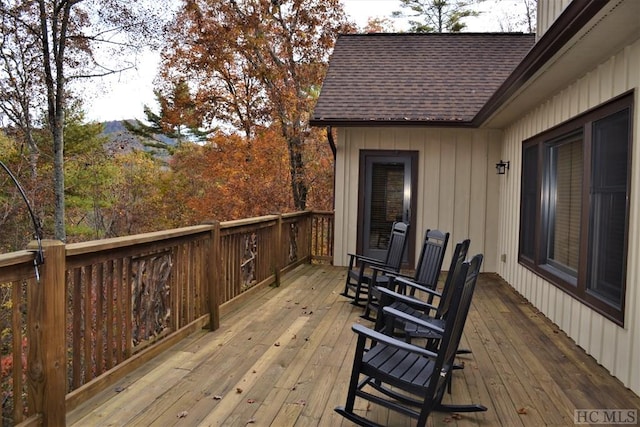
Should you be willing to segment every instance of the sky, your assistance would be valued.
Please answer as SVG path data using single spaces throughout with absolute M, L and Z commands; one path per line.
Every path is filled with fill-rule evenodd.
M 128 71 L 106 78 L 92 80 L 91 85 L 83 88 L 83 92 L 88 120 L 103 121 L 130 119 L 135 118 L 144 119 L 143 106 L 147 105 L 155 110 L 156 102 L 153 93 L 153 81 L 156 75 L 159 56 L 157 52 L 146 52 L 141 55 L 137 69 Z M 505 21 L 508 14 L 513 14 L 522 0 L 486 0 L 478 6 L 482 13 L 479 17 L 469 18 L 465 21 L 467 25 L 466 31 L 473 32 L 501 32 L 500 23 Z M 385 18 L 390 17 L 393 11 L 400 10 L 400 0 L 341 0 L 346 12 L 359 27 L 364 27 L 370 17 Z M 398 31 L 406 30 L 400 23 L 395 25 Z

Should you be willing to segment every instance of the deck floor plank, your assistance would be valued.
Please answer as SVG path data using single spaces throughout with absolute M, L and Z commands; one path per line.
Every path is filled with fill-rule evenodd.
M 485 324 L 490 338 L 485 344 L 496 366 L 496 371 L 500 376 L 503 383 L 507 385 L 507 390 L 516 410 L 516 415 L 520 418 L 526 418 L 526 422 L 541 425 L 549 424 L 548 420 L 544 419 L 545 414 L 555 414 L 557 410 L 552 406 L 547 406 L 550 402 L 546 399 L 541 399 L 536 394 L 536 387 L 532 387 L 532 379 L 538 379 L 540 372 L 534 372 L 530 357 L 538 348 L 526 348 L 532 346 L 531 342 L 524 340 L 521 332 L 514 332 L 511 323 L 501 323 L 500 319 L 510 316 L 511 312 L 504 302 L 494 303 L 501 300 L 495 297 L 489 288 L 485 290 L 493 296 L 489 299 L 479 299 L 475 301 L 476 307 L 475 313 L 483 313 L 475 319 L 474 324 Z M 483 279 L 478 285 L 490 287 L 492 285 Z M 546 408 L 542 412 L 537 408 Z M 535 402 L 541 406 L 531 404 Z
M 283 276 L 281 287 L 261 289 L 241 306 L 227 311 L 221 320 L 221 328 L 214 332 L 198 331 L 149 363 L 123 378 L 117 386 L 103 391 L 66 415 L 69 426 L 210 426 L 352 426 L 332 409 L 345 402 L 355 344 L 351 325 L 356 322 L 371 325 L 359 317 L 361 310 L 341 296 L 346 270 L 342 268 L 322 266 L 301 266 Z M 489 408 L 488 412 L 465 414 L 433 413 L 428 422 L 429 427 L 573 425 L 573 410 L 592 408 L 620 409 L 640 407 L 640 398 L 624 387 L 554 325 L 495 275 L 483 275 L 479 282 L 465 329 L 462 346 L 471 350 L 471 354 L 459 356 L 465 368 L 454 373 L 451 395 L 445 395 L 444 403 L 481 403 Z M 403 427 L 415 427 L 415 420 L 356 399 L 356 411 L 384 425 Z

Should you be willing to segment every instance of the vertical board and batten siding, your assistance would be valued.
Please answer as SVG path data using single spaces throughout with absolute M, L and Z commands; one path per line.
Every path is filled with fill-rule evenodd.
M 451 233 L 451 242 L 471 238 L 471 253 L 485 253 L 484 271 L 495 272 L 497 259 L 495 240 L 497 236 L 498 186 L 501 177 L 496 174 L 495 165 L 500 159 L 500 142 L 502 137 L 500 131 L 484 129 L 404 128 L 339 128 L 338 139 L 335 184 L 335 234 L 334 265 L 346 265 L 348 259 L 347 254 L 355 252 L 358 222 L 359 155 L 361 150 L 394 150 L 419 152 L 418 171 L 416 218 L 411 225 L 416 231 L 416 258 L 419 254 L 422 236 L 427 228 L 437 228 Z M 446 258 L 450 257 L 453 244 L 450 244 Z
M 501 188 L 498 252 L 506 254 L 507 263 L 499 262 L 497 270 L 501 276 L 564 331 L 582 348 L 637 394 L 640 394 L 640 259 L 640 85 L 640 40 L 636 40 L 542 104 L 533 109 L 505 130 L 503 156 L 511 161 L 511 168 Z M 632 89 L 636 90 L 634 109 L 629 234 L 629 241 L 627 262 L 625 319 L 624 328 L 618 326 L 569 295 L 517 263 L 518 255 L 520 188 L 522 141 L 555 126 Z
M 573 0 L 538 0 L 537 10 L 536 35 L 536 40 L 539 40 L 542 36 L 549 28 L 558 17 L 571 2 Z

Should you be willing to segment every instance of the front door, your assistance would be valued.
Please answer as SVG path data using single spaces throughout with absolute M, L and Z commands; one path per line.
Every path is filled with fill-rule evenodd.
M 413 258 L 412 253 L 415 240 L 415 227 L 412 222 L 415 193 L 411 189 L 415 182 L 417 157 L 417 152 L 361 151 L 360 167 L 360 190 L 359 217 L 363 220 L 359 224 L 358 230 L 360 253 L 374 258 L 383 259 L 385 255 L 392 225 L 396 221 L 403 221 L 411 225 L 408 246 L 405 256 L 405 263 L 412 264 Z

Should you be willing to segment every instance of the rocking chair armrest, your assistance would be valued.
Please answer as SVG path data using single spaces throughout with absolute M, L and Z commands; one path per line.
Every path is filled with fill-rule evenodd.
M 444 334 L 444 329 L 434 325 L 431 323 L 415 317 L 390 307 L 384 307 L 383 311 L 387 314 L 394 317 L 399 318 L 407 322 L 413 323 L 419 326 L 424 327 L 433 331 L 439 334 Z
M 396 270 L 391 269 L 386 266 L 369 265 L 371 269 L 374 270 L 374 274 L 381 274 L 386 276 L 391 277 L 394 282 L 399 278 L 403 278 L 408 280 L 412 280 L 411 276 L 400 273 Z
M 390 268 L 379 261 L 378 262 L 379 265 L 372 265 L 371 268 L 379 273 L 383 273 L 383 274 L 391 276 L 395 278 L 398 277 L 405 277 L 410 280 L 410 276 L 408 276 L 401 274 L 396 270 Z
M 365 265 L 372 269 L 376 269 L 387 268 L 386 264 L 384 264 L 384 262 L 380 260 L 371 258 L 365 258 L 359 258 L 359 262 L 361 262 Z
M 355 323 L 352 325 L 352 329 L 357 335 L 364 336 L 376 342 L 410 352 L 433 358 L 437 357 L 437 354 L 425 349 L 381 333 L 366 327 L 360 324 Z
M 394 281 L 423 292 L 439 297 L 441 297 L 441 293 L 417 283 L 414 281 L 405 277 L 396 275 L 392 277 L 394 277 Z
M 348 253 L 348 255 L 351 259 L 351 261 L 356 260 L 360 262 L 366 263 L 369 264 L 374 264 L 378 266 L 383 267 L 385 266 L 384 262 L 379 259 L 357 254 Z
M 402 294 L 381 286 L 376 286 L 376 288 L 380 293 L 393 300 L 402 302 L 413 307 L 423 311 L 427 313 L 431 310 L 437 311 L 437 307 L 434 306 L 424 301 Z

